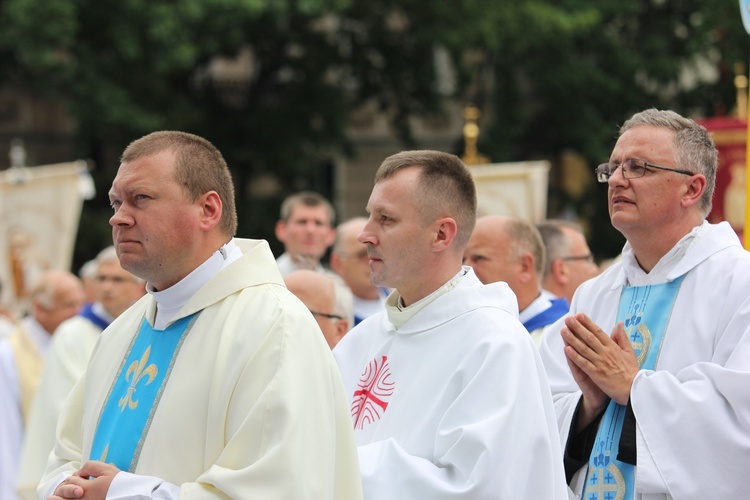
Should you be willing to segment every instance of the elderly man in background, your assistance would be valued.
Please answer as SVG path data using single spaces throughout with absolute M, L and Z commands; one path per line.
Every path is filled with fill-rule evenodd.
M 331 203 L 318 193 L 305 191 L 287 197 L 281 205 L 280 218 L 275 227 L 275 236 L 284 245 L 285 252 L 275 260 L 283 277 L 296 269 L 324 270 L 320 261 L 334 241 L 335 235 L 333 227 L 335 220 L 335 211 Z
M 98 298 L 98 289 L 99 291 L 98 283 L 96 279 L 98 264 L 96 258 L 84 263 L 79 270 L 78 275 L 82 282 L 86 298 L 86 304 L 93 304 Z
M 93 280 L 95 287 L 93 291 L 95 302 L 86 305 L 78 315 L 62 322 L 54 333 L 36 394 L 31 409 L 21 456 L 17 482 L 19 495 L 29 499 L 36 498 L 36 487 L 43 474 L 50 453 L 55 443 L 55 429 L 62 406 L 72 388 L 84 372 L 95 345 L 102 331 L 145 293 L 145 283 L 121 267 L 114 247 L 110 246 L 100 252 L 94 261 L 96 265 Z
M 297 296 L 310 311 L 315 318 L 331 350 L 350 329 L 353 321 L 353 301 L 351 292 L 339 276 L 330 273 L 305 270 L 297 270 L 285 276 L 284 280 L 288 289 Z
M 30 411 L 52 335 L 62 322 L 78 313 L 84 304 L 85 296 L 81 281 L 74 275 L 66 271 L 51 270 L 43 272 L 35 281 L 30 291 L 31 313 L 19 321 L 13 333 L 0 341 L 0 498 L 11 499 L 16 497 L 15 490 L 18 466 L 25 428 L 28 424 Z
M 544 268 L 545 254 L 541 237 L 533 224 L 518 218 L 499 215 L 488 215 L 478 219 L 474 230 L 464 253 L 464 264 L 472 266 L 479 279 L 484 283 L 506 282 L 514 293 L 518 301 L 519 319 L 530 334 L 536 345 L 540 344 L 545 330 L 568 311 L 568 302 L 563 299 L 548 298 L 542 294 L 541 277 Z
M 357 240 L 358 236 L 362 231 L 368 220 L 363 217 L 357 217 L 340 224 L 336 229 L 336 239 L 332 249 L 330 262 L 332 270 L 336 272 L 342 278 L 353 294 L 354 306 L 354 327 L 366 318 L 384 309 L 388 292 L 385 288 L 373 285 L 370 280 L 370 269 L 366 246 Z
M 597 275 L 599 270 L 594 261 L 594 257 L 589 248 L 583 230 L 579 224 L 567 220 L 549 219 L 536 224 L 545 246 L 546 258 L 542 283 L 543 290 L 549 293 L 551 297 L 558 297 L 565 298 L 571 304 L 575 290 L 585 281 Z

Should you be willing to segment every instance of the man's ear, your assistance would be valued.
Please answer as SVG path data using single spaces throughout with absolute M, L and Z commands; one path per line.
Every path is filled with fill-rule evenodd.
M 457 224 L 454 219 L 447 217 L 436 220 L 434 224 L 435 230 L 433 241 L 433 251 L 441 251 L 451 246 L 451 245 L 457 234 Z
M 223 204 L 218 194 L 214 191 L 209 191 L 202 196 L 200 200 L 201 218 L 201 227 L 207 230 L 219 224 L 223 211 Z
M 706 189 L 706 178 L 701 174 L 693 175 L 689 183 L 686 187 L 685 193 L 683 195 L 681 200 L 683 206 L 688 207 L 699 203 Z
M 327 248 L 333 245 L 335 241 L 336 233 L 335 229 L 330 227 L 327 233 L 325 238 L 326 244 L 326 248 Z
M 569 280 L 568 269 L 565 261 L 559 258 L 553 260 L 552 265 L 552 271 L 551 273 L 557 283 L 562 284 L 567 284 Z
M 284 220 L 280 220 L 276 223 L 275 228 L 275 235 L 277 240 L 282 243 L 285 243 L 285 235 L 286 223 Z
M 341 259 L 338 253 L 336 252 L 331 252 L 330 257 L 330 265 L 332 270 L 338 274 L 340 274 L 341 266 Z
M 344 318 L 337 321 L 336 324 L 336 336 L 337 342 L 341 340 L 345 334 L 349 331 L 349 323 L 348 319 Z
M 523 252 L 519 258 L 520 266 L 520 277 L 521 282 L 526 283 L 537 279 L 535 272 L 535 263 L 534 258 L 532 254 L 528 252 Z

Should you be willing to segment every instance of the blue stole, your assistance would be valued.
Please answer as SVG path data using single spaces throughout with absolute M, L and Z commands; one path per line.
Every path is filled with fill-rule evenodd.
M 99 417 L 89 459 L 102 461 L 114 465 L 123 471 L 134 472 L 137 464 L 143 443 L 148 433 L 151 422 L 184 339 L 192 327 L 199 314 L 197 313 L 176 321 L 164 330 L 154 330 L 145 318 L 130 345 L 107 396 Z
M 100 317 L 94 313 L 93 308 L 93 304 L 90 303 L 84 306 L 79 315 L 87 319 L 91 322 L 96 326 L 103 330 L 107 328 L 110 323 L 106 320 Z
M 523 323 L 523 326 L 530 332 L 539 328 L 549 325 L 553 323 L 566 314 L 569 310 L 569 304 L 565 298 L 550 299 L 551 306 Z
M 655 367 L 672 310 L 681 283 L 685 275 L 669 283 L 625 288 L 621 296 L 617 317 L 617 323 L 622 322 L 637 357 L 639 368 L 651 370 Z M 611 400 L 602 416 L 589 461 L 587 474 L 582 497 L 583 500 L 609 500 L 632 499 L 634 495 L 635 465 L 617 461 L 622 427 L 626 411 L 626 407 Z

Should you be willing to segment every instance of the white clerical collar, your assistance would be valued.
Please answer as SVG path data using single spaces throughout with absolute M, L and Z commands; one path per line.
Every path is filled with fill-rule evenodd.
M 235 244 L 234 237 L 229 242 L 216 251 L 203 263 L 176 284 L 162 291 L 157 291 L 148 283 L 146 287 L 147 292 L 152 295 L 157 304 L 154 328 L 158 330 L 163 330 L 180 309 L 187 303 L 189 299 L 211 279 L 228 265 L 242 257 L 242 252 Z
M 523 323 L 539 314 L 547 309 L 552 305 L 550 300 L 544 294 L 540 294 L 537 298 L 528 305 L 524 310 L 519 312 L 519 320 Z
M 469 269 L 467 266 L 463 266 L 461 270 L 450 280 L 429 295 L 414 303 L 408 306 L 404 306 L 398 290 L 394 290 L 386 299 L 386 309 L 389 320 L 398 329 L 421 310 L 438 298 L 448 292 L 454 289 L 462 278 L 468 273 Z
M 667 277 L 672 270 L 682 259 L 692 245 L 710 224 L 705 220 L 703 224 L 696 226 L 686 235 L 677 242 L 673 248 L 662 257 L 650 272 L 646 273 L 637 262 L 636 257 L 628 241 L 623 250 L 623 269 L 628 283 L 632 286 L 641 286 L 645 285 L 663 283 L 667 281 Z

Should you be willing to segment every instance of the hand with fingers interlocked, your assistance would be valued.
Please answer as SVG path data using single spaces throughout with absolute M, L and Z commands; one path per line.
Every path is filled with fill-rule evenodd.
M 47 500 L 83 499 L 84 500 L 104 500 L 114 477 L 120 470 L 113 465 L 95 461 L 88 461 L 79 470 L 59 484 L 54 493 Z

